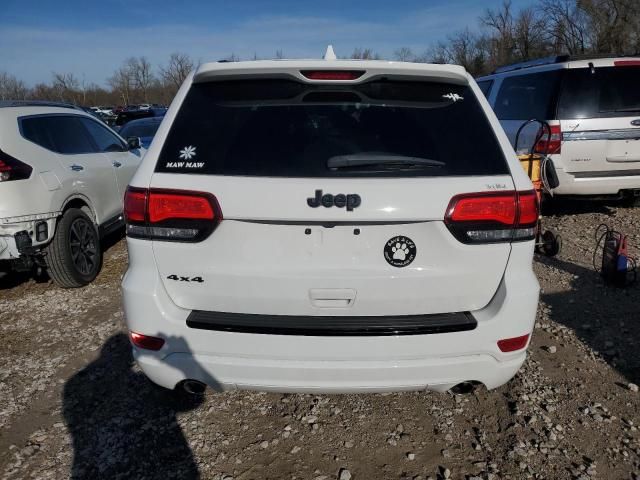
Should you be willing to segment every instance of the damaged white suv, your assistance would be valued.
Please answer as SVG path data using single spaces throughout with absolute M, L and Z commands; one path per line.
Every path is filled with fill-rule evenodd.
M 41 102 L 0 102 L 0 270 L 30 270 L 36 265 L 44 267 L 55 282 L 63 287 L 79 287 L 91 282 L 98 274 L 102 261 L 100 242 L 102 236 L 123 225 L 122 207 L 125 189 L 140 162 L 141 154 L 139 140 L 134 138 L 126 142 L 108 127 L 90 115 L 70 105 Z
M 495 389 L 513 377 L 523 363 L 534 324 L 539 287 L 531 266 L 538 218 L 536 195 L 497 119 L 472 77 L 460 66 L 375 61 L 309 60 L 202 64 L 183 84 L 128 190 L 125 203 L 130 264 L 122 283 L 126 320 L 138 365 L 155 383 L 171 389 L 182 384 L 188 391 L 202 391 L 205 384 L 218 389 L 248 388 L 261 390 L 340 392 L 428 389 L 439 391 L 478 382 Z

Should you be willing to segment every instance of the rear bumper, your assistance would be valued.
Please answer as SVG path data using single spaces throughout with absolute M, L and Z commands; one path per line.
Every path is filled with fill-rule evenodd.
M 23 217 L 0 218 L 0 260 L 13 260 L 18 259 L 21 255 L 16 245 L 15 238 L 15 234 L 19 232 L 26 231 L 30 233 L 32 246 L 37 248 L 46 245 L 51 239 L 55 232 L 56 220 L 59 212 L 45 214 L 22 216 Z M 38 241 L 34 233 L 36 229 L 36 225 L 44 221 L 47 225 L 47 237 L 43 240 Z
M 525 352 L 504 361 L 499 361 L 490 355 L 471 355 L 439 358 L 426 356 L 414 359 L 391 358 L 384 360 L 357 361 L 353 360 L 309 360 L 293 361 L 286 359 L 247 358 L 240 356 L 222 356 L 186 353 L 174 353 L 161 359 L 134 348 L 134 355 L 139 366 L 152 381 L 167 388 L 173 388 L 181 381 L 187 379 L 198 380 L 219 391 L 237 389 L 283 392 L 345 393 L 425 390 L 444 392 L 463 381 L 472 380 L 481 382 L 490 390 L 506 383 L 516 374 L 526 357 Z
M 597 172 L 586 174 L 581 174 L 569 173 L 560 168 L 556 168 L 559 181 L 559 186 L 554 190 L 554 194 L 565 195 L 618 195 L 621 190 L 629 190 L 640 189 L 640 174 L 637 174 L 637 170 L 630 172 L 636 174 L 620 175 L 624 172 L 615 172 L 615 176 L 610 172 L 600 172 L 601 176 Z
M 240 388 L 287 392 L 331 392 L 340 393 L 370 391 L 429 390 L 444 391 L 463 381 L 480 381 L 489 388 L 499 387 L 514 376 L 526 357 L 525 350 L 505 354 L 496 347 L 498 340 L 531 333 L 535 319 L 539 287 L 531 266 L 533 242 L 515 244 L 501 284 L 492 301 L 483 309 L 471 312 L 478 324 L 473 330 L 428 334 L 376 336 L 326 336 L 263 334 L 195 329 L 187 327 L 187 320 L 192 312 L 178 307 L 170 300 L 159 279 L 149 242 L 129 239 L 130 267 L 123 280 L 123 295 L 127 326 L 132 331 L 165 338 L 165 345 L 157 352 L 134 348 L 134 355 L 139 365 L 152 381 L 170 389 L 186 378 L 199 380 L 219 390 Z

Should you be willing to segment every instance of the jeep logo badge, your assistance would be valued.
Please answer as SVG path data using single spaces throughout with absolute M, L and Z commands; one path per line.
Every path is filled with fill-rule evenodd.
M 631 125 L 636 126 L 640 126 L 640 119 L 636 119 L 634 120 L 630 121 Z
M 361 205 L 361 197 L 357 194 L 323 194 L 322 190 L 316 190 L 314 197 L 307 198 L 307 203 L 311 208 L 316 208 L 322 205 L 327 208 L 334 206 L 340 208 L 346 207 L 346 211 L 351 211 Z

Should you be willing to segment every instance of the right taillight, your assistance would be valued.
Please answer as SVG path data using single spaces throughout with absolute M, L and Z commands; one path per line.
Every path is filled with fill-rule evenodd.
M 528 240 L 535 238 L 538 219 L 538 203 L 536 193 L 532 191 L 519 192 L 512 191 L 508 192 L 488 192 L 456 195 L 450 202 L 445 215 L 445 223 L 453 235 L 463 243 L 491 243 Z
M 538 135 L 540 137 L 534 148 L 535 153 L 544 154 L 544 155 L 557 154 L 561 153 L 562 134 L 560 125 L 551 125 L 549 133 L 546 128 L 539 130 Z
M 129 187 L 125 195 L 124 204 L 124 212 L 127 225 L 127 236 L 134 238 L 152 239 L 170 241 L 195 242 L 203 240 L 212 232 L 222 219 L 222 214 L 216 197 L 208 193 L 177 190 L 155 189 L 144 189 Z
M 24 163 L 5 153 L 0 150 L 0 182 L 3 182 L 28 179 L 32 172 L 32 167 Z

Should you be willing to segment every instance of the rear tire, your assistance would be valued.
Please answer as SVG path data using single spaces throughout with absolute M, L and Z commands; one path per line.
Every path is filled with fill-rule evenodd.
M 102 254 L 99 235 L 96 226 L 90 217 L 80 209 L 72 208 L 65 212 L 57 225 L 55 234 L 50 244 L 44 249 L 45 255 L 45 261 L 49 275 L 58 286 L 65 288 L 76 288 L 84 286 L 92 282 L 100 271 L 102 264 Z

